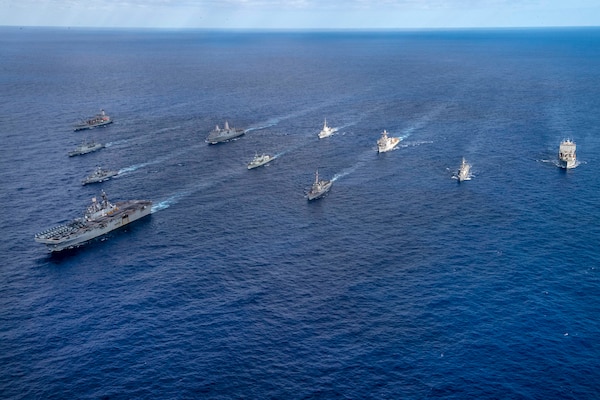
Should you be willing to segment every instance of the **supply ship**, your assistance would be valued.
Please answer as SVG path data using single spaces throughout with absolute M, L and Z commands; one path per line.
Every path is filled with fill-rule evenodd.
M 82 130 L 91 129 L 98 127 L 104 126 L 112 123 L 113 122 L 110 116 L 109 117 L 102 108 L 101 112 L 93 117 L 83 121 L 74 127 L 74 131 L 78 131 Z
M 87 209 L 83 217 L 34 235 L 35 241 L 46 245 L 51 252 L 56 252 L 81 246 L 94 239 L 131 223 L 150 214 L 151 210 L 152 202 L 148 200 L 133 200 L 118 202 L 111 204 L 108 200 L 106 194 L 102 192 L 100 202 L 94 197 L 91 204 Z
M 558 156 L 559 160 L 559 167 L 566 169 L 570 169 L 576 167 L 576 145 L 573 141 L 569 139 L 565 139 L 560 143 Z

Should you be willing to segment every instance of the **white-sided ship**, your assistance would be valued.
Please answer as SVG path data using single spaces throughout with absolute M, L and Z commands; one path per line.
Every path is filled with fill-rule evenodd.
M 394 137 L 388 137 L 388 134 L 386 130 L 384 130 L 381 137 L 379 138 L 377 142 L 378 150 L 379 153 L 386 152 L 394 149 L 400 142 L 400 138 Z
M 118 171 L 104 169 L 100 167 L 97 167 L 96 170 L 82 181 L 82 185 L 94 183 L 98 183 L 106 181 L 117 175 L 118 175 Z
M 223 129 L 218 126 L 220 125 L 216 125 L 215 129 L 211 131 L 206 139 L 206 143 L 215 144 L 222 142 L 228 141 L 237 137 L 241 136 L 245 134 L 245 130 L 236 128 L 230 127 L 227 121 L 226 121 Z
M 101 143 L 98 143 L 92 140 L 90 141 L 85 141 L 80 145 L 70 152 L 67 154 L 71 157 L 85 154 L 99 150 L 105 147 L 105 145 Z
M 307 198 L 309 201 L 318 199 L 324 196 L 332 187 L 333 181 L 329 180 L 319 180 L 319 175 L 317 169 L 315 176 L 315 180 L 313 184 L 307 195 Z
M 45 244 L 51 252 L 56 252 L 81 246 L 92 240 L 131 223 L 150 214 L 151 212 L 152 202 L 148 200 L 133 200 L 118 202 L 111 204 L 108 200 L 106 194 L 102 192 L 100 202 L 94 197 L 91 204 L 87 209 L 83 217 L 74 220 L 70 222 L 47 230 L 43 232 L 36 234 L 34 238 L 36 242 Z
M 558 156 L 559 166 L 565 169 L 570 169 L 576 167 L 576 144 L 570 139 L 565 139 L 560 143 Z
M 460 182 L 471 179 L 471 172 L 470 174 L 471 165 L 466 161 L 464 157 L 463 156 L 461 164 L 458 171 L 457 170 L 456 179 Z
M 276 157 L 266 154 L 262 154 L 260 155 L 256 154 L 253 159 L 248 163 L 247 167 L 249 170 L 255 168 L 259 167 L 268 163 L 274 159 Z
M 78 131 L 82 130 L 91 129 L 98 127 L 105 126 L 113 122 L 110 116 L 107 115 L 103 109 L 102 109 L 100 113 L 91 118 L 85 120 L 78 124 L 74 126 L 74 131 Z
M 326 119 L 325 119 L 323 127 L 318 136 L 321 139 L 330 136 L 335 132 L 335 129 L 328 126 L 327 127 L 327 123 Z

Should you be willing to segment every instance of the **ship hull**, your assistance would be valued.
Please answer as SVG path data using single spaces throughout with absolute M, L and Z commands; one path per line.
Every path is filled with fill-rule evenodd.
M 215 144 L 228 141 L 235 138 L 239 137 L 245 134 L 245 131 L 241 130 L 243 131 L 238 131 L 217 136 L 209 136 L 206 140 L 207 143 L 211 144 Z
M 565 160 L 559 159 L 559 167 L 565 169 L 570 169 L 575 167 L 576 165 L 576 161 L 574 160 Z
M 108 216 L 103 217 L 93 221 L 84 223 L 75 221 L 63 227 L 65 234 L 61 235 L 41 236 L 35 238 L 36 242 L 45 244 L 50 252 L 57 252 L 82 246 L 93 240 L 132 223 L 150 214 L 151 210 L 152 202 L 143 200 L 137 200 L 117 203 L 116 204 L 118 211 Z M 69 229 L 70 226 L 75 228 Z

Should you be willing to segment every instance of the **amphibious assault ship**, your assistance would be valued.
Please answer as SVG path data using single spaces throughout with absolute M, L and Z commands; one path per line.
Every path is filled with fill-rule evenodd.
M 315 180 L 310 190 L 307 195 L 307 198 L 309 201 L 318 199 L 324 196 L 331 188 L 333 181 L 329 180 L 319 180 L 318 169 L 315 176 Z
M 101 112 L 93 117 L 83 121 L 74 127 L 74 131 L 78 131 L 82 130 L 91 129 L 98 127 L 107 125 L 113 122 L 110 116 L 109 117 L 102 108 Z
M 118 202 L 111 204 L 108 200 L 106 194 L 102 192 L 100 202 L 94 197 L 91 204 L 87 209 L 83 217 L 34 235 L 35 241 L 46 245 L 51 252 L 56 252 L 81 246 L 94 239 L 131 223 L 150 214 L 151 210 L 152 202 L 148 200 L 133 200 Z
M 559 160 L 559 167 L 566 169 L 570 169 L 576 167 L 576 143 L 569 139 L 565 139 L 560 143 L 558 156 Z
M 231 128 L 226 120 L 223 130 L 217 124 L 215 129 L 210 132 L 206 140 L 207 143 L 214 144 L 231 140 L 232 139 L 244 135 L 245 131 L 243 129 Z

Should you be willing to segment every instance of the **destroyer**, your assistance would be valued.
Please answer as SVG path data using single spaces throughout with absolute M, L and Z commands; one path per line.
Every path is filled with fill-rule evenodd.
M 226 120 L 223 130 L 217 124 L 215 129 L 210 132 L 206 140 L 207 143 L 214 144 L 231 140 L 232 139 L 244 135 L 245 131 L 243 129 L 231 128 Z
M 463 156 L 461 165 L 458 171 L 456 177 L 457 178 L 459 183 L 466 180 L 470 180 L 471 176 L 470 171 L 471 165 L 467 163 L 464 157 Z
M 326 119 L 325 119 L 323 127 L 318 136 L 320 139 L 323 138 L 330 136 L 331 136 L 335 131 L 336 130 L 328 126 L 327 125 Z
M 51 252 L 55 252 L 78 247 L 94 239 L 131 223 L 150 214 L 151 210 L 152 202 L 148 200 L 133 200 L 118 202 L 111 204 L 108 200 L 106 194 L 102 191 L 100 203 L 93 197 L 92 203 L 87 209 L 82 219 L 78 218 L 70 222 L 50 229 L 40 233 L 36 234 L 34 238 L 36 242 L 45 244 Z
M 387 132 L 388 131 L 384 130 L 380 139 L 377 140 L 378 152 L 380 153 L 389 151 L 393 149 L 399 144 L 400 140 L 400 138 L 393 137 L 389 137 L 387 136 Z
M 329 180 L 319 180 L 318 169 L 315 176 L 315 180 L 310 190 L 307 195 L 307 198 L 309 201 L 318 199 L 324 196 L 331 188 L 333 181 Z
M 113 122 L 110 116 L 109 117 L 102 108 L 101 112 L 93 117 L 83 121 L 74 127 L 74 131 L 78 131 L 82 130 L 91 129 L 98 127 L 104 126 L 112 123 Z
M 91 174 L 82 181 L 82 185 L 93 183 L 97 183 L 106 181 L 115 176 L 118 175 L 118 171 L 102 169 L 101 167 L 97 167 L 97 169 Z
M 560 143 L 558 156 L 559 160 L 559 167 L 566 169 L 570 169 L 576 167 L 576 143 L 569 139 L 565 139 Z
M 98 143 L 92 140 L 93 141 L 85 141 L 80 145 L 72 151 L 67 154 L 71 157 L 85 154 L 99 150 L 105 147 L 104 144 Z
M 247 166 L 249 170 L 266 164 L 274 159 L 276 157 L 270 156 L 272 155 L 264 154 L 260 155 L 256 154 L 253 159 Z

